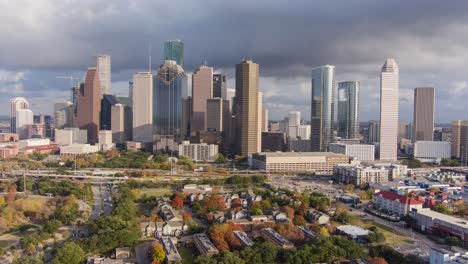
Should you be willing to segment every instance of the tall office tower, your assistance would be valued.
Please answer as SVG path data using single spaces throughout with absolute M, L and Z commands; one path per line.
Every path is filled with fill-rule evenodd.
M 65 127 L 69 127 L 73 126 L 72 121 L 73 110 L 72 109 L 73 105 L 72 102 L 68 101 L 59 101 L 54 104 L 54 127 L 57 129 L 62 129 Z
M 186 138 L 191 135 L 190 134 L 190 127 L 192 111 L 192 97 L 190 96 L 182 99 L 182 135 L 185 139 Z
M 193 106 L 191 121 L 191 130 L 194 135 L 198 131 L 206 130 L 206 121 L 207 99 L 213 98 L 213 69 L 214 68 L 202 65 L 197 68 L 192 75 L 192 108 Z
M 232 112 L 233 110 L 234 101 L 235 95 L 235 89 L 227 89 L 226 96 L 227 97 L 226 100 L 228 100 L 230 104 L 230 108 Z
M 109 125 L 110 127 L 105 129 L 112 131 L 113 138 L 115 143 L 119 144 L 123 143 L 132 139 L 132 110 L 129 105 L 129 100 L 125 97 L 121 97 L 125 99 L 124 101 L 115 103 L 110 106 L 111 110 L 110 111 L 110 117 L 111 121 Z M 116 122 L 116 124 L 113 123 Z
M 154 77 L 153 94 L 153 134 L 157 136 L 173 136 L 178 143 L 182 140 L 183 133 L 182 122 L 182 107 L 183 91 L 187 89 L 187 77 L 182 67 L 175 62 L 177 61 L 166 60 Z
M 131 104 L 128 97 L 122 97 L 113 95 L 109 95 L 107 94 L 102 97 L 101 102 L 100 123 L 100 130 L 111 130 L 112 124 L 112 106 L 116 104 L 123 104 L 127 110 L 125 111 L 131 111 L 129 105 Z
M 328 151 L 328 145 L 333 142 L 334 111 L 335 89 L 335 83 L 334 79 L 335 71 L 335 66 L 327 65 L 312 69 L 312 93 L 311 116 L 311 151 Z
M 348 81 L 344 82 L 339 82 L 338 85 L 338 136 L 342 138 L 346 138 L 351 139 L 357 138 L 359 133 L 359 105 L 360 83 L 359 81 Z
M 228 128 L 229 124 L 230 112 L 229 105 L 229 101 L 225 100 L 221 98 L 213 98 L 207 100 L 207 131 L 211 131 L 220 132 L 224 131 Z
M 289 114 L 288 124 L 287 135 L 290 138 L 297 138 L 297 131 L 298 127 L 301 123 L 301 113 L 298 111 L 291 111 Z
M 261 145 L 262 131 L 262 127 L 263 123 L 262 122 L 263 118 L 262 114 L 263 114 L 262 108 L 263 110 L 263 103 L 262 105 L 263 96 L 262 92 L 258 92 L 258 102 L 257 106 L 258 120 L 258 139 L 257 137 L 258 152 L 261 152 Z
M 182 41 L 178 40 L 169 40 L 165 42 L 164 49 L 164 60 L 169 60 L 174 61 L 179 65 L 183 67 L 184 65 L 184 44 Z
M 304 140 L 310 140 L 311 129 L 310 125 L 300 125 L 298 126 L 297 127 L 297 138 Z
M 25 98 L 21 97 L 15 97 L 10 100 L 10 132 L 13 133 L 18 133 L 16 130 L 17 127 L 16 122 L 16 114 L 18 110 L 23 109 L 29 109 L 29 104 L 27 100 Z
M 100 85 L 101 89 L 101 99 L 104 94 L 110 94 L 111 92 L 111 56 L 107 55 L 97 55 L 96 58 L 96 66 L 99 76 Z
M 380 141 L 380 121 L 372 120 L 370 120 L 369 123 L 368 129 L 368 133 L 367 142 L 370 144 L 372 144 Z
M 152 112 L 153 104 L 153 75 L 148 72 L 141 72 L 133 75 L 133 103 L 132 101 L 133 108 L 132 110 L 133 114 L 132 129 L 133 141 L 148 143 L 153 142 L 153 138 L 152 134 L 153 128 L 153 110 Z
M 410 139 L 408 138 L 407 137 L 408 133 L 407 135 L 408 126 L 410 126 L 410 123 L 404 122 L 399 122 L 398 129 L 398 138 L 405 138 Z
M 52 117 L 49 115 L 45 115 L 39 114 L 41 115 L 34 115 L 33 118 L 33 124 L 36 124 L 41 126 L 42 128 L 42 134 L 41 134 L 43 138 L 52 138 L 53 136 L 53 134 L 54 126 Z
M 268 109 L 264 108 L 262 110 L 262 122 L 261 131 L 264 132 L 268 132 Z
M 239 150 L 238 152 L 243 156 L 250 155 L 259 152 L 258 146 L 259 124 L 258 120 L 259 114 L 258 102 L 259 82 L 259 65 L 250 60 L 245 60 L 236 65 L 236 93 L 235 100 L 236 130 L 237 142 Z
M 413 135 L 412 142 L 421 141 L 432 141 L 434 132 L 434 115 L 435 93 L 435 89 L 432 87 L 426 87 L 422 88 L 416 88 L 414 91 L 414 104 Z
M 81 129 L 87 129 L 88 143 L 93 144 L 98 143 L 98 134 L 100 121 L 101 101 L 101 90 L 99 77 L 98 72 L 96 68 L 88 68 L 85 79 L 84 88 L 80 92 L 77 99 L 77 109 L 76 120 L 77 126 Z
M 129 105 L 131 109 L 133 106 L 133 81 L 129 81 L 129 85 L 128 96 L 130 104 L 131 105 Z
M 19 109 L 16 111 L 15 118 L 15 125 L 16 125 L 15 129 L 15 133 L 18 133 L 19 137 L 20 140 L 29 138 L 28 137 L 28 125 L 32 125 L 34 124 L 33 119 L 33 113 L 30 109 L 26 109 L 22 108 L 24 109 Z
M 71 88 L 72 102 L 72 115 L 71 126 L 74 127 L 78 127 L 76 118 L 77 114 L 78 100 L 79 95 L 83 93 L 84 91 L 84 84 L 85 83 L 81 82 Z
M 464 166 L 468 165 L 468 121 L 466 120 L 464 120 L 460 122 L 460 153 L 461 165 Z
M 222 100 L 227 100 L 227 89 L 226 76 L 223 74 L 214 74 L 213 77 L 213 98 L 217 98 L 218 97 L 224 99 Z
M 452 135 L 451 156 L 458 159 L 460 158 L 460 138 L 461 130 L 462 120 L 454 120 L 456 121 L 452 121 Z
M 382 68 L 381 73 L 380 105 L 380 160 L 397 160 L 398 119 L 399 109 L 399 72 L 397 64 L 393 58 L 387 58 Z

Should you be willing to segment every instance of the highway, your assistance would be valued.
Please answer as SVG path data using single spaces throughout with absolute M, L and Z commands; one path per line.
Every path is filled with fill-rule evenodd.
M 22 177 L 23 175 L 27 177 L 35 177 L 39 178 L 43 177 L 52 178 L 58 178 L 79 179 L 86 179 L 105 180 L 127 180 L 132 179 L 127 176 L 122 177 L 116 176 L 102 176 L 80 175 L 71 175 L 49 174 L 42 173 L 28 172 L 17 172 L 13 171 L 15 172 L 3 172 L 4 176 L 17 177 Z

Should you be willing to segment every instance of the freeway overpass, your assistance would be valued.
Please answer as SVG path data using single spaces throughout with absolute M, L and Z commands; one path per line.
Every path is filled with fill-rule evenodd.
M 30 172 L 28 171 L 24 172 L 20 172 L 14 171 L 12 172 L 3 172 L 4 177 L 5 176 L 16 177 L 20 177 L 24 176 L 26 177 L 47 178 L 56 178 L 77 179 L 81 179 L 108 180 L 129 180 L 130 178 L 126 176 L 122 177 L 108 176 L 90 176 L 82 174 L 80 175 L 70 175 L 50 174 L 44 173 Z

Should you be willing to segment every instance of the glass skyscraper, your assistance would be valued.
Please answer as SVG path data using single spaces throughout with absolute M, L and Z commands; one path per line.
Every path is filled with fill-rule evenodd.
M 183 91 L 187 90 L 187 77 L 182 67 L 171 60 L 166 60 L 154 77 L 153 94 L 153 135 L 158 136 L 173 136 L 178 142 L 181 138 L 182 134 L 182 107 Z
M 184 44 L 182 41 L 178 40 L 169 40 L 165 42 L 164 49 L 164 60 L 171 60 L 176 61 L 177 64 L 183 67 L 184 67 Z
M 347 81 L 343 82 L 338 82 L 338 136 L 342 138 L 347 138 L 352 139 L 357 138 L 359 131 L 359 103 L 360 81 Z
M 311 118 L 311 151 L 327 151 L 329 145 L 333 140 L 334 110 L 335 86 L 334 76 L 335 72 L 335 66 L 329 65 L 325 65 L 312 69 L 312 83 Z

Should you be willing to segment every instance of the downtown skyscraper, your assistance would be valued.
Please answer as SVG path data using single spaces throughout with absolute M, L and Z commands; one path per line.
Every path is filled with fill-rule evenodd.
M 192 104 L 191 131 L 194 132 L 206 130 L 207 126 L 207 100 L 213 98 L 213 68 L 208 66 L 202 65 L 195 70 L 192 75 Z
M 80 86 L 80 90 L 77 99 L 77 105 L 76 120 L 77 126 L 81 129 L 87 129 L 88 143 L 93 144 L 98 143 L 98 134 L 100 122 L 101 100 L 101 90 L 99 77 L 97 68 L 88 68 L 86 75 L 85 80 L 84 86 Z
M 10 100 L 10 132 L 13 133 L 19 133 L 19 131 L 17 131 L 18 126 L 17 121 L 17 112 L 22 109 L 29 109 L 29 102 L 23 97 L 15 97 Z
M 338 136 L 344 138 L 353 139 L 358 137 L 359 131 L 359 105 L 360 81 L 346 81 L 344 82 L 339 82 L 338 85 Z
M 380 160 L 397 160 L 397 153 L 399 114 L 399 70 L 394 58 L 387 58 L 381 70 L 380 95 Z
M 243 156 L 251 155 L 260 151 L 259 147 L 260 143 L 258 142 L 259 138 L 259 111 L 261 111 L 258 104 L 259 92 L 259 65 L 250 60 L 245 60 L 236 65 L 236 94 L 234 108 L 236 119 L 236 129 L 238 152 Z
M 133 104 L 132 112 L 133 116 L 132 120 L 132 124 L 133 130 L 132 129 L 133 141 L 148 143 L 153 142 L 153 113 L 152 109 L 153 105 L 153 75 L 149 72 L 141 72 L 133 75 L 132 90 L 132 106 Z
M 432 141 L 434 133 L 434 115 L 435 93 L 435 89 L 432 87 L 426 87 L 422 88 L 415 88 L 414 93 L 414 105 L 413 134 L 412 140 L 413 142 L 422 141 Z
M 181 66 L 184 67 L 184 44 L 182 41 L 178 40 L 168 40 L 165 42 L 164 49 L 164 60 L 171 60 L 177 62 L 175 63 Z
M 99 75 L 100 87 L 101 98 L 102 98 L 104 94 L 111 94 L 111 56 L 107 55 L 99 55 L 97 56 L 96 57 L 96 67 Z
M 333 142 L 334 109 L 335 91 L 335 82 L 334 78 L 335 72 L 335 66 L 329 65 L 325 65 L 312 69 L 312 87 L 311 120 L 311 151 L 327 151 L 329 144 Z

